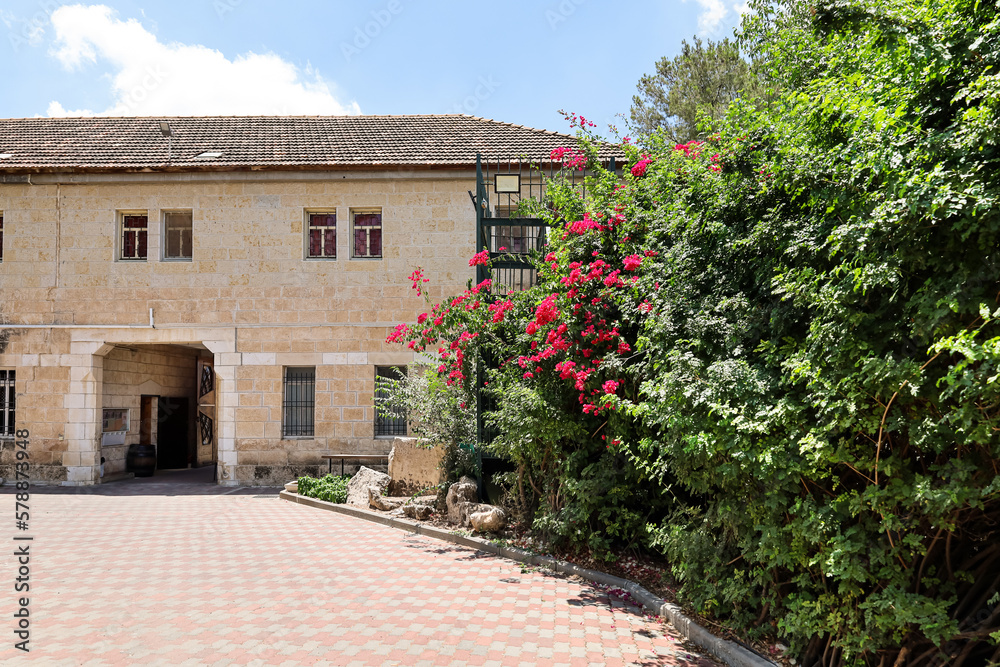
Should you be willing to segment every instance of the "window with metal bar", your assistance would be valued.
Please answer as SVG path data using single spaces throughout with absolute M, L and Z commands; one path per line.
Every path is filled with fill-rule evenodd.
M 307 242 L 307 257 L 313 259 L 336 259 L 336 213 L 331 212 L 323 213 L 308 213 Z
M 15 432 L 15 370 L 0 370 L 0 438 L 9 438 L 14 436 Z
M 353 233 L 353 258 L 382 258 L 382 216 L 380 208 L 370 210 L 351 210 Z
M 171 260 L 177 259 L 182 260 L 192 260 L 192 211 L 169 211 L 164 213 L 163 241 L 164 245 L 164 259 Z
M 407 421 L 404 408 L 397 404 L 390 401 L 393 385 L 407 375 L 407 366 L 375 366 L 376 382 L 376 405 L 380 406 L 375 412 L 374 433 L 376 437 L 383 436 L 407 436 Z M 398 417 L 391 414 L 386 414 L 387 411 L 403 415 Z
M 310 437 L 314 435 L 315 421 L 315 367 L 286 367 L 284 377 L 283 423 L 282 433 L 286 437 Z
M 148 221 L 147 214 L 126 214 L 122 213 L 120 217 L 120 260 L 147 260 Z
M 3 224 L 4 220 L 2 212 L 0 214 L 0 262 L 4 261 L 3 260 L 3 247 L 4 233 L 3 235 L 4 229 Z

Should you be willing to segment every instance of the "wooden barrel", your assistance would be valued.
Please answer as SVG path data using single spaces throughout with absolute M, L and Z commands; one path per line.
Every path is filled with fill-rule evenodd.
M 154 445 L 133 444 L 129 446 L 126 459 L 126 470 L 135 474 L 136 477 L 148 477 L 153 476 L 156 466 L 156 453 Z

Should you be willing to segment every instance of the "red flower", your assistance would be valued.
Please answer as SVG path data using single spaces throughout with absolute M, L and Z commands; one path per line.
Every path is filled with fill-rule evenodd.
M 423 313 L 418 316 L 417 320 L 418 324 L 423 324 L 426 320 L 428 316 L 428 314 L 427 313 Z
M 603 383 L 602 387 L 605 394 L 615 394 L 619 387 L 619 382 L 614 380 L 610 380 Z
M 631 168 L 631 172 L 634 177 L 637 178 L 644 176 L 648 165 L 652 163 L 653 160 L 647 155 L 643 154 L 638 162 Z
M 638 269 L 641 264 L 643 259 L 641 255 L 634 254 L 624 258 L 623 262 L 625 270 L 632 271 Z
M 475 255 L 472 259 L 469 260 L 469 266 L 487 265 L 489 261 L 489 254 L 485 249 Z

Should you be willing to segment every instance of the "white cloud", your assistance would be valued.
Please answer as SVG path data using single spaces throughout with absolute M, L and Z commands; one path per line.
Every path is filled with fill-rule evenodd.
M 89 6 L 74 5 L 60 7 L 51 16 L 56 39 L 51 54 L 69 71 L 87 64 L 106 63 L 112 70 L 109 76 L 114 103 L 108 108 L 97 112 L 88 109 L 68 110 L 58 101 L 52 101 L 47 109 L 50 116 L 104 115 L 282 115 L 303 114 L 332 115 L 361 113 L 356 102 L 343 103 L 335 97 L 329 84 L 311 66 L 301 69 L 272 53 L 247 53 L 230 60 L 218 51 L 204 46 L 161 42 L 135 19 L 119 20 L 111 8 L 101 5 Z
M 698 33 L 701 35 L 710 35 L 715 33 L 721 26 L 728 12 L 722 0 L 697 0 L 697 3 L 701 6 L 702 10 L 698 17 Z
M 45 32 L 44 27 L 48 19 L 47 15 L 40 11 L 30 18 L 24 18 L 5 10 L 0 10 L 0 19 L 8 30 L 8 40 L 15 51 L 19 50 L 22 45 L 36 46 L 41 42 Z

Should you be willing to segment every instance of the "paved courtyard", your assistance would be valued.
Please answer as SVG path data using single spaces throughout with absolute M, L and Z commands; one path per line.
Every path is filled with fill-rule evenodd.
M 15 531 L 13 489 L 4 486 L 0 498 L 9 519 L 8 537 L 30 535 L 30 654 L 13 649 L 17 597 L 12 588 L 17 566 L 13 548 L 4 550 L 1 608 L 6 627 L 1 628 L 0 664 L 101 665 L 716 665 L 684 645 L 673 630 L 610 598 L 586 582 L 533 570 L 504 559 L 341 515 L 279 500 L 276 489 L 224 489 L 200 480 L 203 470 L 112 483 L 94 489 L 32 489 L 30 530 Z

